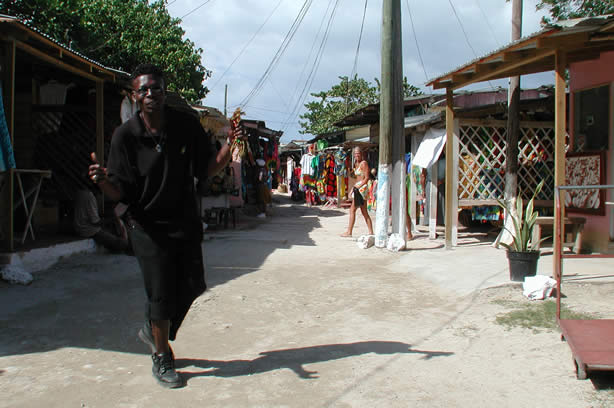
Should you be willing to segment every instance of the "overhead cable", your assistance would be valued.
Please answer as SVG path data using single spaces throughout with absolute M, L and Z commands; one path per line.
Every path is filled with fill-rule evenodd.
M 475 0 L 483 16 L 484 20 L 486 23 L 497 46 L 501 46 L 501 43 L 498 41 L 492 26 L 490 23 L 489 19 L 484 10 L 479 0 Z
M 307 53 L 307 57 L 301 71 L 300 75 L 297 76 L 296 84 L 291 96 L 290 101 L 299 101 L 303 94 L 299 94 L 299 89 L 300 85 L 303 81 L 303 78 L 313 54 L 317 43 L 324 26 L 326 19 L 322 18 L 319 26 L 315 36 L 314 37 L 309 53 Z M 324 16 L 328 15 L 330 9 L 332 5 L 333 0 L 329 0 L 328 5 L 324 13 Z M 288 116 L 292 115 L 290 112 Z
M 367 10 L 368 0 L 365 0 L 365 4 L 363 14 L 358 42 L 353 66 L 351 73 L 350 78 L 351 80 L 357 72 L 357 68 L 359 53 L 364 26 L 366 14 Z
M 242 107 L 248 104 L 253 97 L 259 93 L 266 79 L 275 68 L 291 41 L 312 4 L 314 0 L 305 0 L 298 14 L 276 53 L 263 74 L 252 90 L 243 100 L 240 104 Z
M 327 42 L 337 8 L 340 0 L 335 0 L 335 4 L 329 18 L 326 29 L 313 65 L 302 92 L 297 101 L 291 115 L 288 119 L 288 124 L 293 123 L 297 118 L 301 105 L 303 105 L 308 93 L 308 91 L 311 87 L 320 64 L 324 49 Z
M 471 44 L 469 40 L 468 36 L 462 23 L 451 0 L 448 0 L 450 5 L 457 20 L 460 26 L 466 41 L 469 47 L 472 51 L 476 59 L 478 56 L 475 50 Z
M 429 79 L 429 78 L 425 68 L 425 65 L 422 56 L 419 44 L 417 37 L 413 18 L 410 6 L 409 0 L 406 0 L 406 2 L 409 14 L 412 29 L 415 42 L 420 61 L 427 83 Z
M 451 7 L 464 35 L 466 41 L 469 47 L 472 51 L 474 55 L 474 56 L 477 60 L 478 56 L 477 53 L 471 44 L 469 40 L 468 36 L 460 19 L 452 2 L 452 0 L 448 0 Z M 494 85 L 489 81 L 488 82 L 492 89 L 495 89 Z
M 186 17 L 193 13 L 211 1 L 213 0 L 206 0 L 198 6 L 180 18 L 182 20 Z
M 214 84 L 211 88 L 212 91 L 215 87 L 219 84 L 226 74 L 232 67 L 234 64 L 241 56 L 267 23 L 284 0 L 280 0 L 265 20 L 253 35 L 250 39 L 244 46 L 228 67 L 226 69 L 220 77 Z

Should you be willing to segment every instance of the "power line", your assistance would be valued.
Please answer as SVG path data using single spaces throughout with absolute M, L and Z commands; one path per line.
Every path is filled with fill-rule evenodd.
M 186 17 L 193 13 L 202 7 L 207 4 L 213 0 L 206 0 L 201 4 L 180 18 L 182 20 Z
M 452 2 L 452 0 L 448 0 L 449 3 L 458 22 L 460 26 L 466 41 L 469 47 L 472 51 L 476 59 L 478 56 L 475 50 L 471 44 L 469 40 L 468 36 L 460 19 Z
M 252 109 L 265 111 L 269 112 L 278 113 L 286 115 L 290 113 L 290 112 L 276 110 L 265 108 L 259 107 L 252 105 L 246 105 L 245 108 L 248 108 Z
M 281 4 L 284 0 L 280 0 L 269 15 L 258 29 L 250 39 L 245 45 L 220 77 L 211 88 L 212 90 L 219 84 L 222 79 L 240 57 L 247 48 L 260 32 L 270 19 Z
M 450 5 L 457 20 L 460 26 L 466 41 L 468 45 L 472 51 L 477 60 L 478 56 L 475 50 L 471 44 L 469 40 L 468 36 L 460 19 L 452 2 L 452 0 L 448 0 Z M 494 85 L 489 81 L 488 82 L 492 89 L 495 89 Z
M 272 81 L 270 77 L 267 77 L 267 79 L 269 83 L 273 89 L 277 94 L 282 102 L 286 105 L 289 105 L 284 98 Z
M 501 45 L 497 39 L 497 38 L 488 18 L 479 0 L 475 0 L 483 16 L 486 23 L 497 46 L 501 46 Z
M 424 74 L 427 82 L 429 78 L 427 74 L 419 45 L 416 34 L 415 27 L 411 10 L 409 2 L 409 0 L 406 0 L 406 2 L 409 14 L 412 29 L 415 42 L 419 57 Z
M 313 2 L 313 0 L 305 0 L 305 1 L 298 14 L 276 53 L 263 74 L 253 89 L 243 100 L 240 104 L 241 107 L 247 105 L 252 98 L 259 93 L 266 79 L 275 68 L 290 43 Z
M 311 47 L 304 64 L 300 74 L 297 78 L 296 85 L 292 94 L 290 101 L 299 100 L 302 95 L 299 92 L 300 83 L 302 83 L 303 77 L 314 52 L 318 39 L 323 28 L 326 20 L 322 17 L 319 27 L 312 43 Z M 330 9 L 332 4 L 332 0 L 329 0 L 328 6 L 324 13 L 324 16 L 328 15 Z M 292 113 L 288 113 L 288 117 L 292 115 Z
M 315 75 L 319 67 L 323 53 L 330 31 L 338 5 L 340 0 L 335 0 L 335 4 L 329 18 L 325 32 L 317 54 L 313 64 L 312 69 L 306 82 L 300 97 L 296 104 L 292 114 L 288 119 L 289 120 L 289 124 L 294 122 L 294 121 L 298 115 L 299 108 L 301 104 L 303 104 L 307 96 L 308 90 L 311 89 Z M 295 118 L 293 119 L 290 121 L 291 118 Z
M 357 66 L 361 41 L 363 33 L 364 26 L 366 14 L 367 10 L 368 0 L 365 0 L 365 4 L 363 14 L 360 32 L 355 56 L 354 63 L 350 77 L 351 78 L 355 77 L 354 76 L 357 72 Z

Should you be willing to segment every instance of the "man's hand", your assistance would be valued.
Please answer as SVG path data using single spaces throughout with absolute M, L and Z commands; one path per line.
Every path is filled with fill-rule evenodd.
M 89 155 L 93 163 L 89 167 L 88 175 L 91 180 L 96 184 L 103 183 L 107 181 L 107 169 L 101 166 L 96 157 L 96 153 L 93 152 Z
M 121 192 L 117 186 L 113 185 L 113 183 L 109 181 L 107 174 L 107 169 L 101 166 L 97 159 L 96 154 L 92 152 L 90 155 L 90 157 L 93 163 L 89 166 L 88 175 L 93 182 L 98 185 L 102 192 L 113 201 L 120 201 L 121 197 Z
M 228 131 L 228 144 L 231 145 L 233 144 L 235 140 L 240 139 L 243 137 L 243 131 L 241 127 L 236 127 L 238 128 L 230 129 Z

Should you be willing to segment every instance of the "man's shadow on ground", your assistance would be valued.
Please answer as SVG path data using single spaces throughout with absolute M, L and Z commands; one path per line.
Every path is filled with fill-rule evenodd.
M 304 365 L 373 353 L 384 355 L 401 354 L 423 354 L 423 359 L 428 360 L 434 357 L 446 357 L 455 354 L 451 352 L 431 351 L 412 349 L 410 344 L 400 342 L 380 341 L 365 341 L 352 343 L 325 345 L 288 349 L 260 352 L 260 357 L 250 360 L 236 360 L 224 361 L 193 359 L 176 359 L 176 366 L 186 381 L 194 377 L 208 376 L 225 377 L 232 377 L 256 374 L 286 368 L 295 372 L 301 379 L 313 379 L 318 378 L 317 371 L 305 370 Z M 206 370 L 193 372 L 182 370 L 192 365 Z

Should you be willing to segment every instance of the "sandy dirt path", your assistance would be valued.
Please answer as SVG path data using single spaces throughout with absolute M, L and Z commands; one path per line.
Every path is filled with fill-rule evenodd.
M 130 257 L 95 254 L 73 256 L 38 274 L 33 284 L 27 287 L 0 284 L 0 407 L 468 407 L 587 407 L 614 406 L 611 377 L 597 381 L 577 381 L 571 362 L 571 352 L 556 330 L 509 329 L 495 323 L 496 316 L 525 301 L 518 286 L 488 289 L 462 296 L 422 278 L 401 260 L 403 254 L 376 249 L 360 250 L 352 240 L 338 237 L 347 222 L 347 212 L 284 204 L 275 208 L 275 216 L 246 229 L 209 233 L 204 244 L 210 289 L 196 301 L 173 346 L 186 387 L 173 391 L 158 387 L 151 375 L 151 359 L 135 335 L 142 323 L 144 295 L 135 259 Z M 614 316 L 611 294 L 614 285 L 570 284 L 567 288 L 570 305 Z M 364 232 L 364 222 L 359 218 L 357 234 Z M 589 305 L 574 300 L 588 295 Z M 468 265 L 458 265 L 459 272 L 467 273 Z

